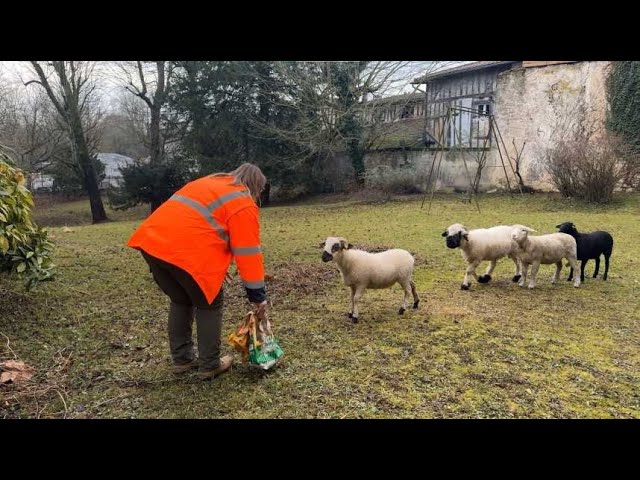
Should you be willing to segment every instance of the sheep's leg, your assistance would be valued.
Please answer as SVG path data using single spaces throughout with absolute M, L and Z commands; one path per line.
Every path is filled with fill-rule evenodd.
M 524 287 L 526 282 L 528 269 L 529 267 L 529 263 L 523 262 L 521 262 L 521 274 L 522 274 L 518 283 L 520 287 Z
M 356 287 L 355 292 L 353 296 L 353 311 L 351 319 L 352 319 L 353 323 L 357 323 L 358 321 L 358 305 L 357 305 L 362 296 L 364 289 L 363 287 Z
M 410 296 L 413 295 L 414 302 L 413 304 L 413 308 L 416 309 L 418 308 L 419 300 L 416 289 L 414 281 L 409 280 L 408 282 L 404 281 L 397 281 L 402 287 L 404 291 L 403 305 L 399 310 L 398 314 L 401 315 L 406 311 L 407 306 L 407 302 Z
M 410 281 L 410 286 L 414 301 L 413 306 L 414 309 L 417 309 L 419 304 L 420 300 L 418 296 L 415 284 L 413 281 Z
M 466 270 L 461 288 L 463 290 L 469 290 L 469 275 L 473 275 L 473 276 L 478 282 L 478 277 L 475 271 L 480 262 L 476 261 L 469 264 Z
M 600 262 L 600 256 L 598 255 L 595 259 L 595 270 L 593 276 L 593 278 L 597 278 L 598 272 L 599 272 Z
M 496 264 L 496 260 L 491 260 L 488 268 L 484 275 L 478 277 L 477 281 L 480 283 L 488 283 L 491 279 L 491 274 L 495 268 Z
M 609 251 L 610 252 L 605 252 L 604 257 L 605 255 L 605 271 L 603 276 L 603 280 L 607 281 L 608 272 L 609 268 L 609 264 L 611 252 Z
M 531 272 L 531 277 L 528 288 L 531 289 L 535 288 L 536 284 L 537 277 L 539 266 L 540 268 L 540 261 L 536 261 L 532 263 Z
M 587 262 L 588 264 L 588 259 L 581 261 L 580 272 L 580 278 L 581 282 L 584 282 L 584 272 Z
M 406 310 L 407 306 L 407 300 L 409 299 L 411 292 L 411 287 L 408 281 L 404 280 L 402 281 L 398 281 L 398 282 L 402 287 L 404 292 L 403 301 L 402 305 L 398 312 L 399 315 L 403 315 Z
M 576 273 L 574 281 L 574 287 L 579 287 L 581 281 L 580 277 L 577 273 L 578 269 L 577 260 L 574 256 L 574 258 L 567 258 L 570 263 L 572 268 Z
M 512 282 L 514 282 L 514 283 L 519 281 L 521 277 L 521 262 L 519 262 L 518 258 L 514 256 L 510 256 L 510 258 L 514 261 L 516 268 L 515 274 L 512 278 Z
M 573 278 L 574 270 L 572 266 L 570 269 L 569 278 L 568 276 L 567 281 L 571 281 Z
M 350 286 L 351 292 L 350 298 L 351 306 L 349 313 L 348 311 L 348 316 L 350 319 L 353 318 L 354 302 L 354 297 L 356 290 L 355 286 Z
M 556 270 L 552 280 L 552 284 L 556 284 L 558 281 L 560 277 L 560 273 L 562 268 L 562 261 L 558 261 L 555 265 L 556 265 Z

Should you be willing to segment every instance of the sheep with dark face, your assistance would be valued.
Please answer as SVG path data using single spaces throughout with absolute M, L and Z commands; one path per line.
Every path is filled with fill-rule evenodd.
M 584 280 L 584 271 L 588 260 L 595 259 L 595 270 L 592 278 L 597 278 L 600 265 L 600 256 L 604 254 L 605 262 L 605 270 L 603 276 L 603 280 L 607 280 L 608 273 L 613 244 L 613 238 L 607 231 L 597 231 L 590 233 L 579 233 L 574 223 L 570 222 L 565 222 L 555 226 L 562 232 L 570 235 L 575 239 L 577 246 L 577 259 L 581 261 L 580 274 L 582 283 Z M 567 281 L 572 280 L 574 272 L 572 267 Z
M 371 253 L 355 248 L 342 237 L 329 237 L 320 245 L 323 249 L 322 258 L 323 262 L 335 261 L 341 274 L 344 284 L 351 288 L 351 308 L 348 315 L 355 324 L 358 320 L 358 302 L 366 288 L 381 289 L 390 287 L 397 283 L 401 285 L 404 291 L 403 303 L 397 314 L 403 314 L 407 307 L 407 301 L 413 294 L 413 309 L 418 308 L 419 300 L 414 283 L 411 279 L 414 265 L 414 258 L 408 251 L 400 249 L 392 249 L 377 253 Z
M 517 249 L 516 254 L 522 266 L 522 276 L 518 285 L 524 287 L 526 282 L 528 268 L 531 264 L 531 278 L 528 287 L 531 289 L 535 288 L 538 270 L 541 264 L 556 264 L 556 271 L 551 284 L 557 283 L 562 266 L 562 260 L 567 259 L 572 267 L 577 268 L 577 250 L 575 238 L 565 233 L 557 233 L 535 236 L 528 235 L 536 230 L 520 225 L 515 225 L 511 234 L 513 242 Z M 574 286 L 579 287 L 580 281 L 576 275 Z
M 441 235 L 446 238 L 446 246 L 451 249 L 460 248 L 463 257 L 467 263 L 467 267 L 461 287 L 462 290 L 469 290 L 469 275 L 473 276 L 479 283 L 488 283 L 491 279 L 491 275 L 496 266 L 497 260 L 507 256 L 513 260 L 516 268 L 512 281 L 517 282 L 521 276 L 520 266 L 514 252 L 514 246 L 511 240 L 511 232 L 514 226 L 497 226 L 489 228 L 468 230 L 463 224 L 452 224 Z M 475 270 L 481 262 L 487 260 L 491 262 L 484 275 L 478 277 Z

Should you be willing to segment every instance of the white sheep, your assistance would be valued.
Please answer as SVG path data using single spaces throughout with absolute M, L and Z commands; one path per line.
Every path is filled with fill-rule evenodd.
M 358 320 L 358 303 L 365 289 L 369 288 L 376 289 L 388 288 L 399 282 L 404 291 L 404 296 L 402 306 L 397 313 L 401 315 L 405 312 L 409 295 L 413 295 L 413 308 L 418 309 L 419 300 L 414 283 L 411 279 L 414 265 L 414 258 L 408 251 L 400 249 L 392 249 L 377 253 L 371 253 L 355 248 L 343 237 L 328 237 L 321 245 L 324 250 L 322 256 L 323 262 L 335 261 L 341 274 L 344 284 L 351 288 L 351 309 L 348 315 L 355 324 Z
M 446 246 L 451 249 L 460 248 L 463 257 L 467 264 L 461 290 L 469 290 L 469 275 L 473 276 L 479 283 L 488 283 L 491 279 L 491 275 L 498 259 L 509 256 L 513 261 L 517 269 L 511 281 L 516 282 L 521 278 L 521 268 L 515 253 L 515 248 L 512 244 L 511 233 L 515 226 L 495 226 L 490 228 L 474 229 L 469 231 L 463 224 L 451 224 L 441 235 L 446 238 Z M 484 275 L 478 277 L 475 270 L 482 261 L 487 261 L 491 262 Z
M 522 276 L 519 285 L 523 287 L 526 281 L 528 267 L 531 265 L 531 277 L 528 288 L 535 288 L 537 275 L 540 264 L 556 264 L 556 271 L 551 284 L 557 283 L 562 267 L 562 259 L 567 259 L 573 270 L 577 272 L 577 247 L 575 239 L 570 235 L 563 233 L 557 233 L 535 236 L 529 236 L 529 232 L 536 232 L 527 226 L 514 226 L 511 234 L 513 242 L 516 247 L 516 254 L 522 265 Z M 573 287 L 580 287 L 580 276 L 576 274 Z

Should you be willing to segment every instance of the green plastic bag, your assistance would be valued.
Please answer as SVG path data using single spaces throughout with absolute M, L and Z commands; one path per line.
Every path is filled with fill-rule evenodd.
M 278 363 L 284 352 L 278 343 L 272 331 L 271 325 L 266 315 L 261 320 L 252 311 L 249 326 L 249 354 L 248 359 L 250 364 L 264 370 L 268 370 Z

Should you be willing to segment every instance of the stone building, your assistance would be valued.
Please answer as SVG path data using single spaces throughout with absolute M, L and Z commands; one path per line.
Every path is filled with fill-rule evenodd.
M 377 175 L 404 174 L 423 189 L 436 153 L 443 156 L 437 181 L 437 188 L 468 188 L 470 175 L 475 175 L 478 159 L 485 158 L 480 185 L 485 189 L 506 184 L 505 169 L 512 185 L 515 180 L 509 163 L 525 143 L 520 170 L 524 183 L 540 190 L 551 190 L 552 186 L 541 162 L 543 152 L 568 125 L 576 122 L 590 128 L 603 129 L 607 106 L 605 84 L 611 62 L 599 61 L 482 61 L 428 74 L 412 81 L 423 93 L 388 98 L 389 111 L 382 120 L 394 132 L 370 148 L 364 160 L 369 181 Z M 490 120 L 494 122 L 494 131 L 499 131 L 502 142 L 497 142 L 489 127 Z M 467 174 L 464 159 L 469 170 Z

